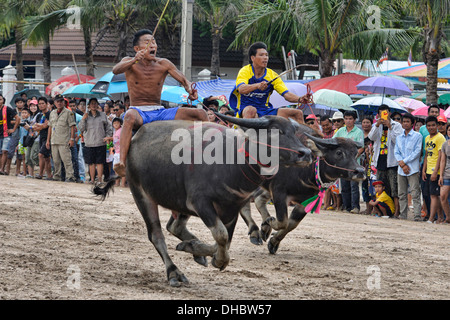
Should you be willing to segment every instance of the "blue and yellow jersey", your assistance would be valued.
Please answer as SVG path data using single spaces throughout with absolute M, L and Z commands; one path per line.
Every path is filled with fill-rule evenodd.
M 253 84 L 265 81 L 269 82 L 278 76 L 278 74 L 269 68 L 266 68 L 265 73 L 261 78 L 256 78 L 253 67 L 250 63 L 249 65 L 243 67 L 239 72 L 236 80 L 236 84 L 229 98 L 230 105 L 235 111 L 239 112 L 247 106 L 254 106 L 258 111 L 258 115 L 261 110 L 263 114 L 266 109 L 272 109 L 273 107 L 269 101 L 271 95 L 274 90 L 283 95 L 289 91 L 287 87 L 284 83 L 281 78 L 278 78 L 271 83 L 266 90 L 262 91 L 258 89 L 245 95 L 241 95 L 238 90 L 239 86 L 246 84 Z

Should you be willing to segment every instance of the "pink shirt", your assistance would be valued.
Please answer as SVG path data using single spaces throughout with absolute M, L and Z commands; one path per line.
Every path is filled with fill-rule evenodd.
M 120 152 L 120 138 L 121 128 L 120 128 L 114 132 L 113 137 L 114 149 L 116 154 L 119 154 Z

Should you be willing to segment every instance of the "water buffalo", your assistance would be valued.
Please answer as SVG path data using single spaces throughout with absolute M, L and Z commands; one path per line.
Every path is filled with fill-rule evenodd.
M 359 165 L 356 159 L 358 149 L 362 147 L 358 145 L 352 140 L 344 138 L 321 139 L 304 132 L 307 137 L 315 143 L 322 156 L 317 158 L 315 162 L 306 168 L 282 167 L 273 179 L 265 181 L 260 189 L 255 191 L 254 196 L 255 205 L 262 216 L 263 220 L 260 231 L 251 216 L 250 203 L 246 204 L 241 211 L 241 215 L 249 228 L 250 242 L 258 245 L 267 240 L 273 229 L 278 230 L 272 236 L 268 243 L 269 252 L 275 254 L 281 242 L 289 232 L 296 228 L 306 215 L 305 208 L 301 203 L 319 193 L 319 187 L 316 177 L 317 173 L 323 187 L 339 178 L 358 181 L 365 179 L 365 172 L 363 167 Z M 266 207 L 267 202 L 272 199 L 276 212 L 276 219 L 270 215 Z M 296 204 L 288 218 L 288 207 L 291 203 Z
M 175 249 L 191 253 L 199 264 L 207 265 L 206 256 L 212 256 L 211 264 L 222 271 L 230 261 L 228 251 L 240 210 L 246 203 L 254 192 L 268 177 L 261 175 L 262 162 L 259 156 L 251 158 L 250 141 L 247 135 L 251 128 L 260 136 L 264 130 L 275 130 L 279 132 L 279 155 L 277 159 L 280 165 L 301 166 L 309 165 L 312 161 L 311 151 L 303 145 L 295 134 L 295 129 L 290 120 L 275 116 L 257 119 L 242 119 L 216 114 L 224 120 L 249 129 L 248 131 L 236 130 L 214 123 L 183 121 L 158 121 L 142 126 L 132 139 L 127 161 L 126 177 L 133 196 L 146 224 L 149 238 L 162 258 L 166 268 L 168 281 L 171 286 L 178 286 L 189 281 L 173 263 L 169 255 L 161 228 L 157 205 L 172 210 L 173 214 L 167 225 L 167 229 L 182 241 Z M 203 243 L 187 230 L 186 223 L 191 215 L 199 217 L 210 230 L 215 241 L 214 245 Z M 198 153 L 206 152 L 213 146 L 229 146 L 231 141 L 234 151 L 232 161 L 224 155 L 219 157 L 218 161 L 209 164 L 195 162 Z M 93 192 L 104 199 L 114 184 L 115 178 L 102 185 L 94 187 Z M 187 134 L 189 150 L 180 147 L 180 141 L 183 134 Z M 182 154 L 185 160 L 194 160 L 180 163 L 180 158 L 173 158 Z M 238 162 L 238 156 L 243 156 L 245 161 Z M 274 142 L 269 140 L 267 146 Z M 186 156 L 188 150 L 192 153 Z M 209 140 L 206 136 L 214 137 Z

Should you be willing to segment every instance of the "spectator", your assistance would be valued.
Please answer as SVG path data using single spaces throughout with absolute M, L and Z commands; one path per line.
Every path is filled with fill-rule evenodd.
M 394 200 L 395 208 L 394 217 L 398 217 L 399 213 L 398 190 L 397 174 L 398 166 L 395 156 L 394 151 L 396 139 L 402 132 L 402 127 L 400 123 L 389 118 L 390 111 L 388 105 L 381 105 L 378 109 L 378 121 L 373 125 L 368 137 L 368 138 L 374 142 L 373 149 L 372 165 L 376 167 L 377 171 L 377 180 L 383 181 L 387 194 Z
M 70 100 L 69 103 L 69 108 L 74 114 L 77 129 L 75 135 L 75 141 L 74 146 L 70 148 L 71 151 L 72 163 L 74 170 L 74 177 L 77 183 L 81 183 L 82 181 L 80 173 L 79 159 L 80 141 L 81 132 L 79 130 L 79 124 L 81 120 L 83 115 L 80 115 L 77 111 L 77 104 L 75 100 Z
M 324 115 L 320 119 L 320 124 L 322 128 L 323 138 L 327 139 L 328 138 L 332 138 L 334 134 L 333 125 L 333 124 L 330 118 L 329 117 Z
M 5 105 L 5 101 L 4 97 L 0 94 L 0 148 L 2 152 L 1 156 L 0 167 L 0 175 L 9 175 L 9 171 L 5 171 L 6 166 L 8 157 L 8 151 L 9 143 L 11 139 L 11 135 L 17 130 L 20 122 L 20 118 L 17 114 L 17 111 Z
M 25 159 L 28 169 L 28 174 L 25 176 L 28 178 L 34 178 L 34 168 L 39 165 L 39 131 L 34 130 L 34 126 L 36 122 L 37 115 L 39 114 L 38 109 L 38 100 L 31 100 L 29 105 L 30 115 L 28 122 L 24 124 L 24 128 L 28 131 L 28 136 L 35 138 L 31 146 L 27 146 L 25 153 Z
M 376 181 L 373 183 L 376 193 L 376 200 L 371 200 L 370 203 L 372 207 L 373 205 L 374 210 L 377 214 L 377 216 L 385 217 L 386 218 L 393 217 L 393 212 L 395 209 L 394 203 L 391 197 L 389 197 L 385 191 L 385 186 L 383 181 Z
M 440 158 L 440 168 L 441 174 L 438 183 L 440 187 L 440 200 L 442 208 L 445 214 L 445 219 L 438 222 L 446 223 L 450 223 L 450 211 L 449 200 L 448 200 L 450 192 L 450 141 L 448 138 L 447 141 L 442 144 Z M 450 125 L 447 125 L 447 132 L 449 131 Z
M 305 119 L 305 124 L 316 131 L 319 136 L 323 137 L 323 134 L 320 128 L 317 117 L 313 114 L 309 114 Z
M 209 96 L 209 97 L 203 99 L 203 104 L 207 111 L 211 109 L 217 112 L 219 107 L 218 97 Z
M 128 95 L 124 97 L 124 102 L 125 110 L 126 112 L 129 108 L 131 104 L 130 103 L 130 98 Z
M 359 182 L 355 181 L 349 181 L 342 179 L 340 179 L 342 199 L 344 208 L 347 212 L 359 214 L 360 210 L 360 206 L 359 201 L 360 197 L 359 188 Z M 341 127 L 334 135 L 333 138 L 338 137 L 348 138 L 351 139 L 363 147 L 364 140 L 362 130 L 355 126 L 357 115 L 355 111 L 345 111 L 344 117 L 345 127 Z M 362 147 L 358 152 L 358 156 L 363 152 L 364 148 Z
M 223 104 L 225 105 L 220 106 L 219 111 L 219 113 L 224 114 L 228 111 L 230 111 L 230 109 L 227 105 Z
M 450 138 L 450 124 L 449 122 L 446 126 L 446 131 L 445 129 L 446 134 L 443 136 L 447 139 L 445 140 L 449 140 Z
M 336 133 L 340 128 L 344 127 L 345 123 L 344 122 L 344 116 L 342 112 L 338 111 L 334 113 L 332 119 L 331 119 L 334 126 L 334 133 Z
M 120 138 L 121 128 L 123 123 L 122 119 L 118 118 L 114 118 L 112 122 L 113 130 L 114 128 L 114 133 L 112 139 L 114 146 L 114 157 L 113 164 L 118 163 L 120 160 Z M 126 177 L 121 177 L 120 181 L 116 182 L 116 185 L 119 185 L 119 182 L 121 187 L 126 187 Z
M 208 121 L 211 122 L 217 122 L 217 120 L 213 110 L 211 109 L 209 110 L 207 110 Z
M 51 150 L 46 148 L 46 144 L 48 133 L 48 126 L 51 110 L 48 109 L 48 100 L 44 97 L 40 97 L 38 100 L 38 107 L 40 111 L 36 119 L 35 130 L 39 132 L 39 172 L 36 178 L 38 179 L 42 179 L 45 171 L 47 175 L 46 180 L 52 180 L 51 159 Z
M 445 116 L 441 116 L 441 115 L 437 117 L 438 123 L 438 131 L 445 137 L 447 135 L 446 130 L 447 122 L 447 118 Z
M 80 122 L 79 128 L 84 137 L 85 145 L 84 153 L 85 163 L 89 165 L 90 183 L 94 183 L 96 170 L 98 175 L 98 181 L 103 183 L 103 172 L 106 159 L 106 143 L 107 137 L 112 137 L 112 126 L 105 113 L 98 111 L 98 100 L 95 98 L 91 98 L 88 107 L 89 111 L 85 113 Z
M 390 118 L 394 121 L 398 122 L 401 126 L 402 122 L 402 117 L 400 113 L 396 111 L 395 110 L 392 114 L 391 112 Z
M 118 117 L 124 120 L 125 112 L 126 112 L 125 107 L 123 104 L 119 103 L 120 104 L 115 105 L 113 110 L 115 111 L 115 117 Z
M 408 209 L 408 186 L 409 186 L 414 208 L 414 221 L 420 221 L 421 215 L 421 205 L 420 196 L 421 192 L 420 187 L 420 158 L 422 147 L 422 136 L 417 132 L 413 130 L 415 119 L 410 113 L 403 114 L 402 123 L 403 132 L 397 137 L 394 152 L 396 160 L 398 164 L 398 171 L 397 171 L 400 218 L 407 219 Z
M 63 163 L 66 173 L 66 182 L 76 182 L 73 169 L 70 148 L 74 146 L 75 142 L 76 124 L 73 112 L 65 107 L 64 97 L 58 94 L 55 98 L 56 109 L 50 113 L 49 126 L 46 145 L 47 149 L 51 147 L 51 151 L 55 169 L 53 176 L 53 180 L 57 181 L 61 181 L 61 168 Z
M 418 118 L 417 118 L 415 123 L 414 130 L 418 132 L 419 132 L 420 128 L 424 125 L 424 121 L 422 119 Z
M 19 143 L 20 137 L 20 130 L 18 129 L 14 131 L 14 132 L 11 136 L 8 146 L 8 156 L 7 156 L 5 172 L 9 173 L 10 171 L 11 163 L 13 158 L 16 153 L 16 150 Z M 16 98 L 15 101 L 15 109 L 17 113 L 18 116 L 21 117 L 21 112 L 25 105 L 25 101 L 21 98 Z
M 27 175 L 27 167 L 25 155 L 28 148 L 23 146 L 23 142 L 25 137 L 29 134 L 28 130 L 24 128 L 26 121 L 29 121 L 31 113 L 30 113 L 29 109 L 24 107 L 21 111 L 21 115 L 20 116 L 21 120 L 19 129 L 16 131 L 19 131 L 19 138 L 16 155 L 16 176 L 23 178 Z M 22 171 L 20 173 L 20 168 L 23 163 Z
M 437 213 L 440 216 L 442 215 L 440 201 L 440 189 L 438 181 L 439 179 L 439 167 L 440 163 L 438 161 L 440 151 L 443 144 L 446 140 L 442 134 L 438 132 L 437 125 L 438 119 L 432 115 L 426 118 L 426 127 L 429 134 L 425 140 L 425 145 L 426 155 L 423 166 L 422 173 L 422 178 L 425 182 L 424 189 L 424 193 L 430 197 L 430 208 L 428 222 L 433 223 Z M 442 221 L 442 217 L 438 218 Z
M 77 105 L 77 109 L 82 112 L 82 116 L 85 112 L 86 114 L 86 99 L 82 98 L 81 98 L 78 103 Z
M 424 218 L 424 221 L 428 220 L 430 211 L 431 200 L 430 199 L 429 192 L 426 192 L 425 185 L 425 180 L 421 179 L 420 180 L 421 182 L 422 196 L 424 200 L 424 204 L 423 208 L 424 214 L 423 213 Z M 429 133 L 425 124 L 424 122 L 424 125 L 420 127 L 419 132 L 422 136 L 422 146 L 421 169 L 421 173 L 423 170 L 423 165 L 426 154 L 425 153 L 425 140 Z M 428 111 L 428 116 L 433 116 L 437 118 L 440 114 L 440 108 L 435 104 L 429 106 Z

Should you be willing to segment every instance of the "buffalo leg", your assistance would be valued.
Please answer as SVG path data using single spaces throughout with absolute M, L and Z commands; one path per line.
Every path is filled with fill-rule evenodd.
M 288 216 L 287 212 L 288 208 L 287 204 L 286 195 L 281 195 L 277 198 L 273 199 L 275 207 L 276 213 L 276 219 L 272 217 L 269 217 L 266 221 L 273 229 L 278 230 L 283 230 L 287 228 L 288 226 Z
M 226 226 L 222 222 L 218 216 L 216 211 L 212 203 L 208 201 L 201 201 L 199 198 L 195 206 L 198 215 L 210 230 L 216 243 L 215 245 L 209 245 L 194 239 L 195 240 L 184 241 L 177 246 L 177 250 L 191 253 L 200 256 L 211 256 L 213 257 L 211 262 L 213 266 L 222 270 L 226 268 L 230 260 L 228 252 L 229 242 L 229 233 Z M 236 221 L 233 221 L 232 226 L 229 230 L 234 230 L 234 228 Z M 237 212 L 234 220 L 237 220 Z
M 172 261 L 168 253 L 167 247 L 161 227 L 158 210 L 158 205 L 149 196 L 144 193 L 140 187 L 136 187 L 132 184 L 130 184 L 131 191 L 139 210 L 142 215 L 146 225 L 149 239 L 156 249 L 163 260 L 166 268 L 167 276 L 170 285 L 176 287 L 180 286 L 183 283 L 188 283 L 188 279 L 179 270 Z
M 306 215 L 304 206 L 296 205 L 292 211 L 289 217 L 288 221 L 287 228 L 286 228 L 274 233 L 268 243 L 268 249 L 271 254 L 275 254 L 277 252 L 280 243 L 290 231 L 294 230 Z
M 248 227 L 248 234 L 250 237 L 250 242 L 253 244 L 258 245 L 262 245 L 263 241 L 260 234 L 260 231 L 256 223 L 253 219 L 251 215 L 251 205 L 249 200 L 240 211 L 240 214 L 243 219 L 247 225 Z
M 262 222 L 261 227 L 260 236 L 263 241 L 266 241 L 269 237 L 272 231 L 272 228 L 269 222 L 270 214 L 267 209 L 267 202 L 271 199 L 270 194 L 268 191 L 264 190 L 264 192 L 263 192 L 255 198 L 255 205 L 257 209 L 261 215 L 263 223 Z
M 173 235 L 182 241 L 187 240 L 198 240 L 198 238 L 191 233 L 187 228 L 186 225 L 190 217 L 189 215 L 183 214 L 178 213 L 176 220 L 172 214 L 166 226 L 167 230 Z M 206 267 L 207 265 L 207 259 L 203 256 L 198 256 L 194 255 L 194 261 Z

